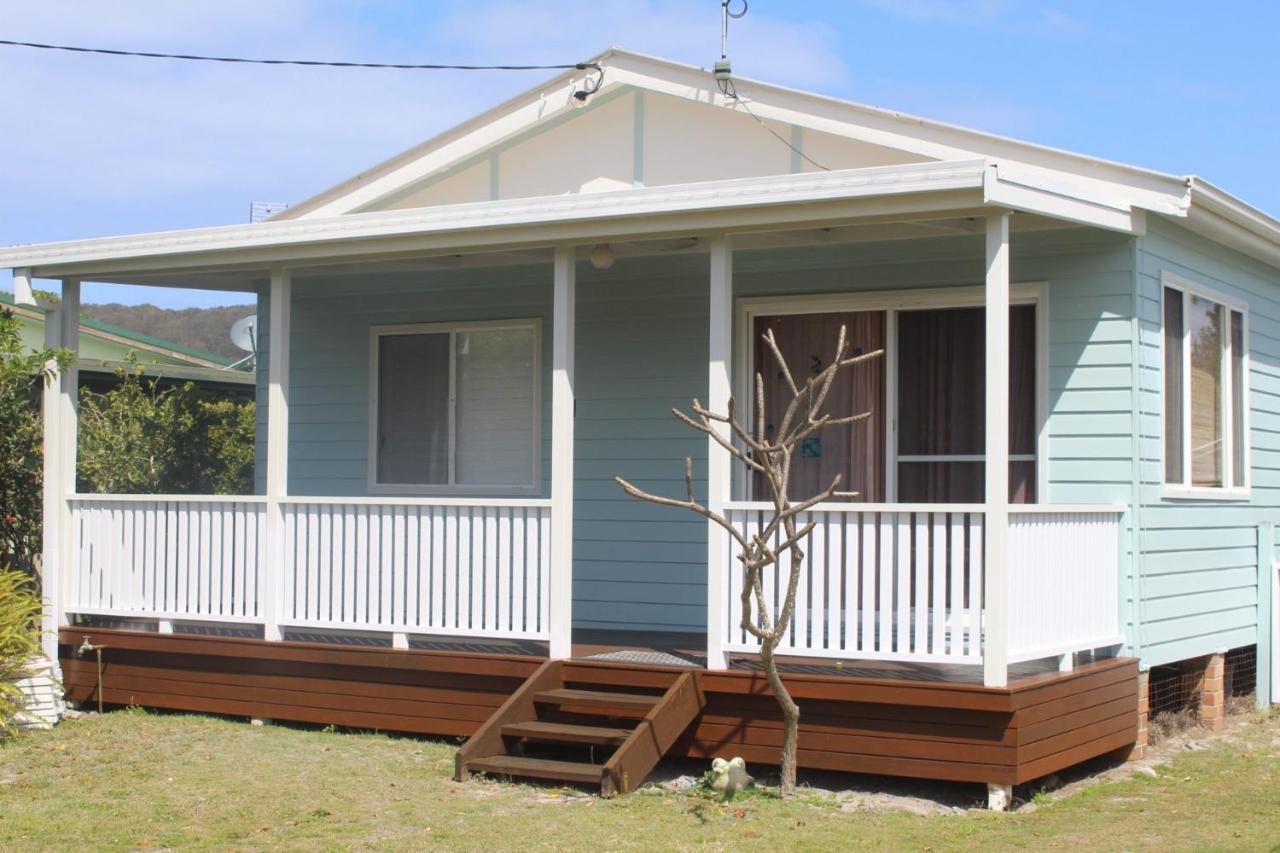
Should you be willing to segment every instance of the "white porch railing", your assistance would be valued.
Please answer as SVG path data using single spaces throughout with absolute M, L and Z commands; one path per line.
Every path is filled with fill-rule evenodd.
M 1121 643 L 1119 592 L 1120 509 L 1109 507 L 1034 506 L 1011 507 L 1009 530 L 1009 661 L 1018 662 Z
M 189 618 L 241 622 L 259 622 L 266 564 L 265 499 L 253 497 L 78 495 L 71 497 L 71 554 L 65 571 L 66 611 L 84 614 L 169 619 Z
M 980 663 L 983 655 L 983 507 L 979 504 L 830 504 L 818 506 L 798 519 L 801 524 L 814 521 L 817 525 L 805 542 L 806 561 L 798 583 L 794 620 L 779 653 L 803 656 L 962 663 Z M 1024 660 L 1119 643 L 1119 507 L 1039 506 L 1011 507 L 1010 536 L 1010 660 Z M 759 642 L 740 627 L 743 577 L 734 542 L 729 544 L 725 650 L 756 652 Z M 767 517 L 768 504 L 731 501 L 727 508 L 730 521 L 747 536 L 756 535 Z M 785 590 L 787 566 L 766 568 L 762 577 L 765 602 L 775 612 Z
M 549 639 L 550 501 L 477 499 L 368 499 L 306 497 L 283 500 L 285 517 L 282 613 L 280 623 L 284 625 L 472 636 Z
M 67 572 L 65 612 L 90 615 L 218 622 L 267 623 L 296 627 L 536 639 L 549 639 L 550 501 L 510 499 L 388 499 L 293 497 L 281 500 L 283 540 L 274 549 L 267 539 L 267 500 L 261 497 L 78 495 L 70 496 L 73 544 Z M 277 612 L 269 621 L 265 602 L 275 600 Z

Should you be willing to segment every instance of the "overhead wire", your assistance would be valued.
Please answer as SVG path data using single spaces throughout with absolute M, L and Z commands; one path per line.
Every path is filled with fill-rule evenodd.
M 502 70 L 507 71 L 556 70 L 599 68 L 593 63 L 551 64 L 546 65 L 528 64 L 506 64 L 498 65 L 386 63 L 343 61 L 254 58 L 138 51 L 53 44 L 0 39 L 0 45 L 22 47 L 45 50 L 133 57 L 228 63 L 382 69 L 421 70 Z
M 591 84 L 574 94 L 581 101 L 598 91 L 603 83 L 604 70 L 602 66 L 593 62 L 579 62 L 567 64 L 455 64 L 433 63 L 396 63 L 263 58 L 140 51 L 0 39 L 0 46 L 15 47 L 52 51 L 125 57 L 236 64 L 369 69 L 417 70 L 503 71 L 568 70 L 592 70 L 598 75 Z
M 805 161 L 821 171 L 831 171 L 830 168 L 816 161 L 772 128 L 751 109 L 747 101 L 738 94 L 731 78 L 717 80 L 718 86 L 723 95 L 742 107 L 747 114 L 776 139 Z

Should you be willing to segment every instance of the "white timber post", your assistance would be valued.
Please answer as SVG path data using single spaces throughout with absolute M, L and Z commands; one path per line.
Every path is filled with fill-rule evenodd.
M 1264 710 L 1270 706 L 1276 693 L 1276 686 L 1273 682 L 1274 656 L 1279 643 L 1275 631 L 1275 613 L 1273 609 L 1276 598 L 1275 525 L 1272 521 L 1259 522 L 1257 531 L 1258 609 L 1255 673 L 1255 697 L 1257 706 Z
M 732 341 L 732 245 L 730 236 L 722 235 L 710 240 L 710 262 L 709 381 L 707 407 L 712 412 L 727 413 L 731 394 L 730 373 Z M 729 542 L 723 530 L 714 522 L 707 520 L 708 565 L 707 588 L 707 669 L 725 669 L 727 665 L 724 646 L 727 629 L 727 573 L 730 565 Z M 730 498 L 732 475 L 732 460 L 729 452 L 708 436 L 707 508 L 722 515 Z M 716 423 L 711 426 L 727 439 L 732 439 L 727 424 Z
M 265 640 L 280 640 L 282 636 L 279 624 L 281 581 L 285 565 L 284 540 L 284 508 L 281 500 L 288 495 L 290 331 L 292 278 L 289 269 L 273 269 L 271 273 L 269 299 L 267 466 L 266 488 L 267 506 L 266 524 L 267 546 L 267 564 L 262 575 L 260 595 Z
M 1009 514 L 1009 311 L 1010 285 L 1009 254 L 1009 213 L 989 215 L 986 223 L 985 334 L 985 502 L 984 571 L 985 607 L 983 655 L 984 685 L 1003 688 L 1008 682 L 1009 590 L 1008 536 Z
M 575 372 L 575 324 L 576 288 L 575 250 L 573 246 L 557 246 L 554 253 L 553 274 L 552 415 L 551 482 L 551 524 L 549 613 L 550 657 L 556 659 L 570 658 L 572 645 L 573 563 Z
M 60 493 L 58 503 L 60 523 L 59 540 L 61 552 L 57 567 L 58 576 L 52 586 L 56 596 L 55 617 L 60 627 L 65 620 L 65 607 L 68 571 L 64 568 L 70 564 L 74 553 L 71 504 L 70 497 L 77 492 L 78 452 L 79 322 L 81 304 L 81 285 L 79 280 L 65 279 L 62 283 L 60 330 L 61 346 L 71 352 L 71 363 L 59 374 L 59 428 L 61 435 L 59 466 Z
M 42 627 L 42 645 L 47 657 L 57 662 L 57 637 L 63 603 L 60 597 L 62 571 L 61 560 L 61 511 L 63 500 L 60 464 L 61 450 L 60 410 L 61 376 L 56 376 L 43 384 L 42 398 L 43 471 L 41 582 L 44 600 Z M 61 307 L 47 312 L 45 319 L 45 348 L 54 349 L 61 347 Z M 53 370 L 56 363 L 50 362 L 45 366 Z
M 13 280 L 15 304 L 27 306 L 36 306 L 37 304 L 34 294 L 30 270 L 25 268 L 13 269 Z M 46 326 L 46 340 L 48 336 L 48 326 Z

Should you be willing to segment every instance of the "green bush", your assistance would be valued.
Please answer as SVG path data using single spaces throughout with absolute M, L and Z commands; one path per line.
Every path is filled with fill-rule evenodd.
M 11 736 L 16 731 L 16 717 L 21 708 L 22 696 L 14 680 L 22 675 L 30 659 L 41 651 L 40 634 L 41 601 L 31 577 L 26 572 L 9 569 L 0 569 L 0 737 Z
M 78 477 L 82 492 L 134 494 L 252 494 L 253 488 L 255 422 L 253 402 L 238 402 L 197 388 L 192 382 L 160 389 L 153 380 L 143 377 L 137 363 L 118 371 L 119 384 L 104 393 L 81 392 Z
M 62 369 L 71 363 L 71 354 L 65 350 L 25 350 L 21 342 L 18 319 L 10 309 L 4 308 L 0 310 L 0 564 L 17 568 L 34 576 L 35 558 L 41 549 L 42 469 L 42 435 L 39 396 L 45 382 L 51 381 L 56 369 Z

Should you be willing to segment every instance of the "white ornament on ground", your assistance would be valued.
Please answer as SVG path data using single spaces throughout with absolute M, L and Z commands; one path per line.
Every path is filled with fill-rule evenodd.
M 752 777 L 747 773 L 744 758 L 736 757 L 730 760 L 719 758 L 714 759 L 712 763 L 712 777 L 711 788 L 725 795 L 729 796 L 750 786 L 753 782 Z

